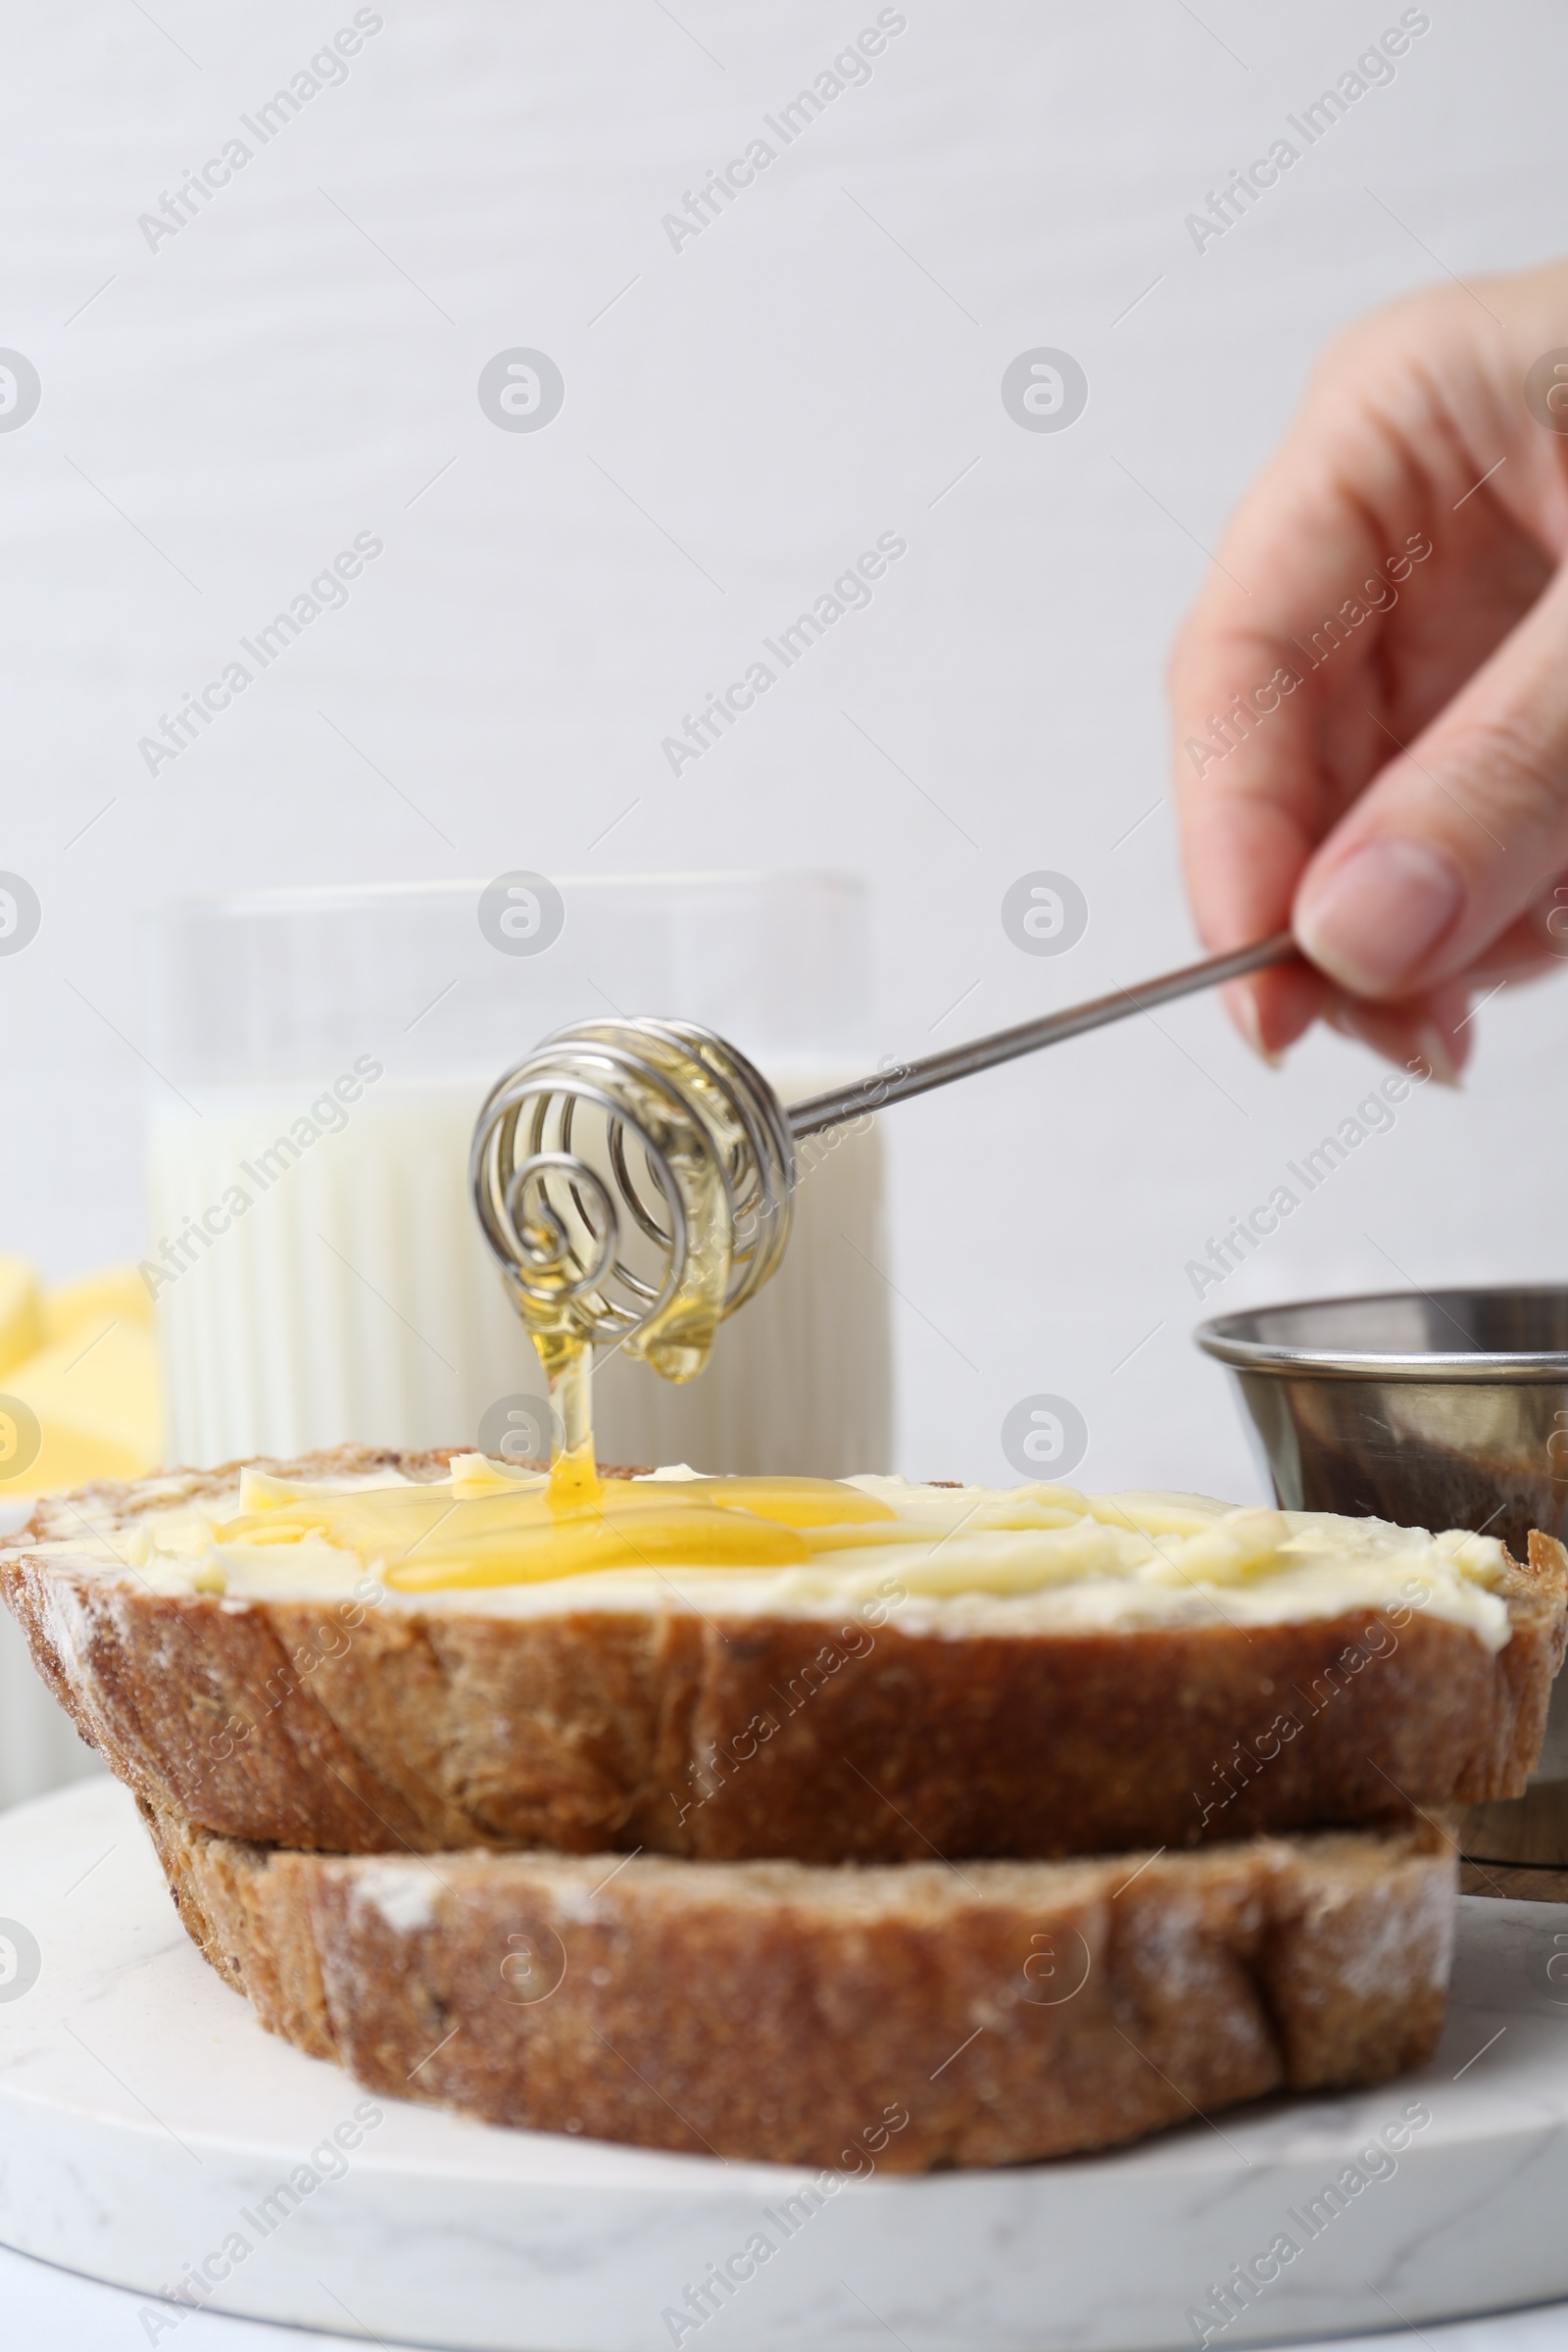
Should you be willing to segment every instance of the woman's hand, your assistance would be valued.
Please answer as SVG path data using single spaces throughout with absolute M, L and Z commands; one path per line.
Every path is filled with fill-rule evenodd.
M 1312 964 L 1262 973 L 1227 992 L 1238 1025 L 1262 1054 L 1281 1052 L 1320 1015 L 1398 1060 L 1422 1054 L 1440 1077 L 1455 1078 L 1469 1050 L 1471 993 L 1568 956 L 1568 262 L 1524 275 L 1419 293 L 1359 323 L 1329 350 L 1291 432 L 1241 505 L 1176 645 L 1170 671 L 1176 784 L 1187 886 L 1203 941 L 1219 953 L 1292 924 Z M 1554 379 L 1549 355 L 1562 347 L 1566 365 Z

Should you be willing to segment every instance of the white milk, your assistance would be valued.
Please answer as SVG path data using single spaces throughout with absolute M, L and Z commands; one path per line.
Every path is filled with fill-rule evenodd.
M 487 1414 L 486 1443 L 520 1452 L 542 1428 L 543 1374 L 479 1234 L 467 1190 L 468 1142 L 489 1079 L 399 1081 L 383 1074 L 315 1142 L 277 1143 L 335 1118 L 331 1108 L 310 1120 L 308 1091 L 256 1086 L 204 1091 L 202 1114 L 158 1110 L 149 1140 L 150 1261 L 184 1233 L 189 1265 L 156 1282 L 170 1463 L 211 1464 L 259 1452 L 285 1454 L 347 1441 L 413 1446 L 475 1443 Z M 595 1429 L 601 1459 L 651 1464 L 684 1460 L 710 1472 L 840 1475 L 891 1467 L 891 1338 L 884 1250 L 882 1139 L 873 1131 L 841 1139 L 802 1179 L 789 1250 L 775 1279 L 720 1331 L 709 1369 L 680 1389 L 620 1354 L 606 1361 L 595 1378 Z M 770 1078 L 786 1102 L 818 1092 L 850 1072 L 772 1068 Z

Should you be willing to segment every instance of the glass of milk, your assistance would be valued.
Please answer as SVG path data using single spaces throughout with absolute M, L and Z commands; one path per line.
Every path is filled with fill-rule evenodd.
M 467 1191 L 467 1157 L 475 1114 L 494 1080 L 545 1035 L 569 1021 L 617 1013 L 696 1020 L 736 1043 L 789 1103 L 866 1067 L 866 929 L 863 886 L 837 874 L 681 874 L 575 879 L 520 873 L 478 882 L 269 891 L 172 906 L 153 919 L 148 945 L 150 1060 L 148 1281 L 160 1320 L 169 1462 L 201 1465 L 358 1441 L 411 1447 L 472 1444 L 516 1457 L 549 1450 L 542 1372 L 480 1237 Z M 710 1472 L 840 1475 L 891 1466 L 891 1356 L 880 1135 L 874 1130 L 806 1150 L 790 1250 L 769 1287 L 721 1329 L 708 1372 L 680 1389 L 619 1354 L 596 1375 L 594 1408 L 600 1457 L 628 1465 L 685 1461 Z

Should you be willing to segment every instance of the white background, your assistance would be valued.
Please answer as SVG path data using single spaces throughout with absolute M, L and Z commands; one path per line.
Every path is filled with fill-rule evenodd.
M 914 1053 L 1160 969 L 1192 953 L 1165 795 L 1161 670 L 1168 640 L 1233 502 L 1290 416 L 1315 353 L 1343 320 L 1415 283 L 1539 261 L 1564 240 L 1566 19 L 1543 0 L 1432 0 L 1432 29 L 1237 227 L 1200 256 L 1183 219 L 1399 16 L 1389 0 L 1124 0 L 1101 9 L 908 0 L 906 31 L 715 223 L 674 253 L 660 220 L 874 18 L 875 7 L 599 0 L 550 6 L 386 0 L 384 30 L 184 231 L 150 253 L 136 220 L 352 17 L 351 6 L 56 3 L 8 15 L 0 203 L 10 225 L 0 336 L 40 369 L 42 408 L 0 445 L 6 550 L 2 864 L 33 881 L 45 926 L 0 972 L 7 1116 L 0 1241 L 62 1277 L 142 1248 L 137 917 L 172 894 L 294 881 L 828 863 L 874 875 L 878 1051 Z M 904 1469 L 1003 1479 L 1002 1418 L 1032 1391 L 1071 1396 L 1092 1433 L 1083 1480 L 1257 1492 L 1221 1374 L 1194 1352 L 1188 1259 L 1355 1103 L 1377 1073 L 1364 1051 L 1320 1036 L 1269 1074 L 1202 1000 L 891 1114 Z M 1543 987 L 1490 1004 L 1466 1093 L 1421 1092 L 1201 1311 L 1318 1290 L 1562 1274 L 1557 1160 L 1568 991 Z M 701 764 L 671 778 L 660 740 L 887 529 L 909 555 Z M 383 559 L 178 761 L 148 777 L 136 742 L 362 530 L 385 539 Z M 998 919 L 1006 885 L 1034 867 L 1070 872 L 1093 908 L 1087 938 L 1057 960 L 1020 955 Z M 1089 410 L 1064 433 L 1020 430 L 998 393 L 1005 363 L 1035 345 L 1064 346 L 1089 372 Z M 542 433 L 500 432 L 476 402 L 480 367 L 512 345 L 543 347 L 564 371 L 565 409 Z

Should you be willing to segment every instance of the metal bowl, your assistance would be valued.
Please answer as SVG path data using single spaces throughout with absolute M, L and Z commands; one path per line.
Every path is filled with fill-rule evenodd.
M 1544 1286 L 1393 1293 L 1289 1303 L 1219 1316 L 1198 1328 L 1198 1345 L 1230 1368 L 1276 1498 L 1283 1507 L 1373 1516 L 1436 1530 L 1460 1526 L 1500 1536 L 1521 1559 L 1532 1526 L 1568 1541 L 1568 1288 Z M 1537 1783 L 1526 1799 L 1473 1808 L 1466 1821 L 1465 1851 L 1497 1859 L 1568 1865 L 1568 1681 L 1555 1690 Z
M 1461 1526 L 1499 1535 L 1521 1558 L 1530 1528 L 1568 1538 L 1568 1288 L 1544 1286 L 1373 1295 L 1283 1304 L 1218 1317 L 1198 1328 L 1198 1345 L 1231 1368 L 1276 1495 L 1283 1506 L 1370 1516 L 1437 1529 Z

